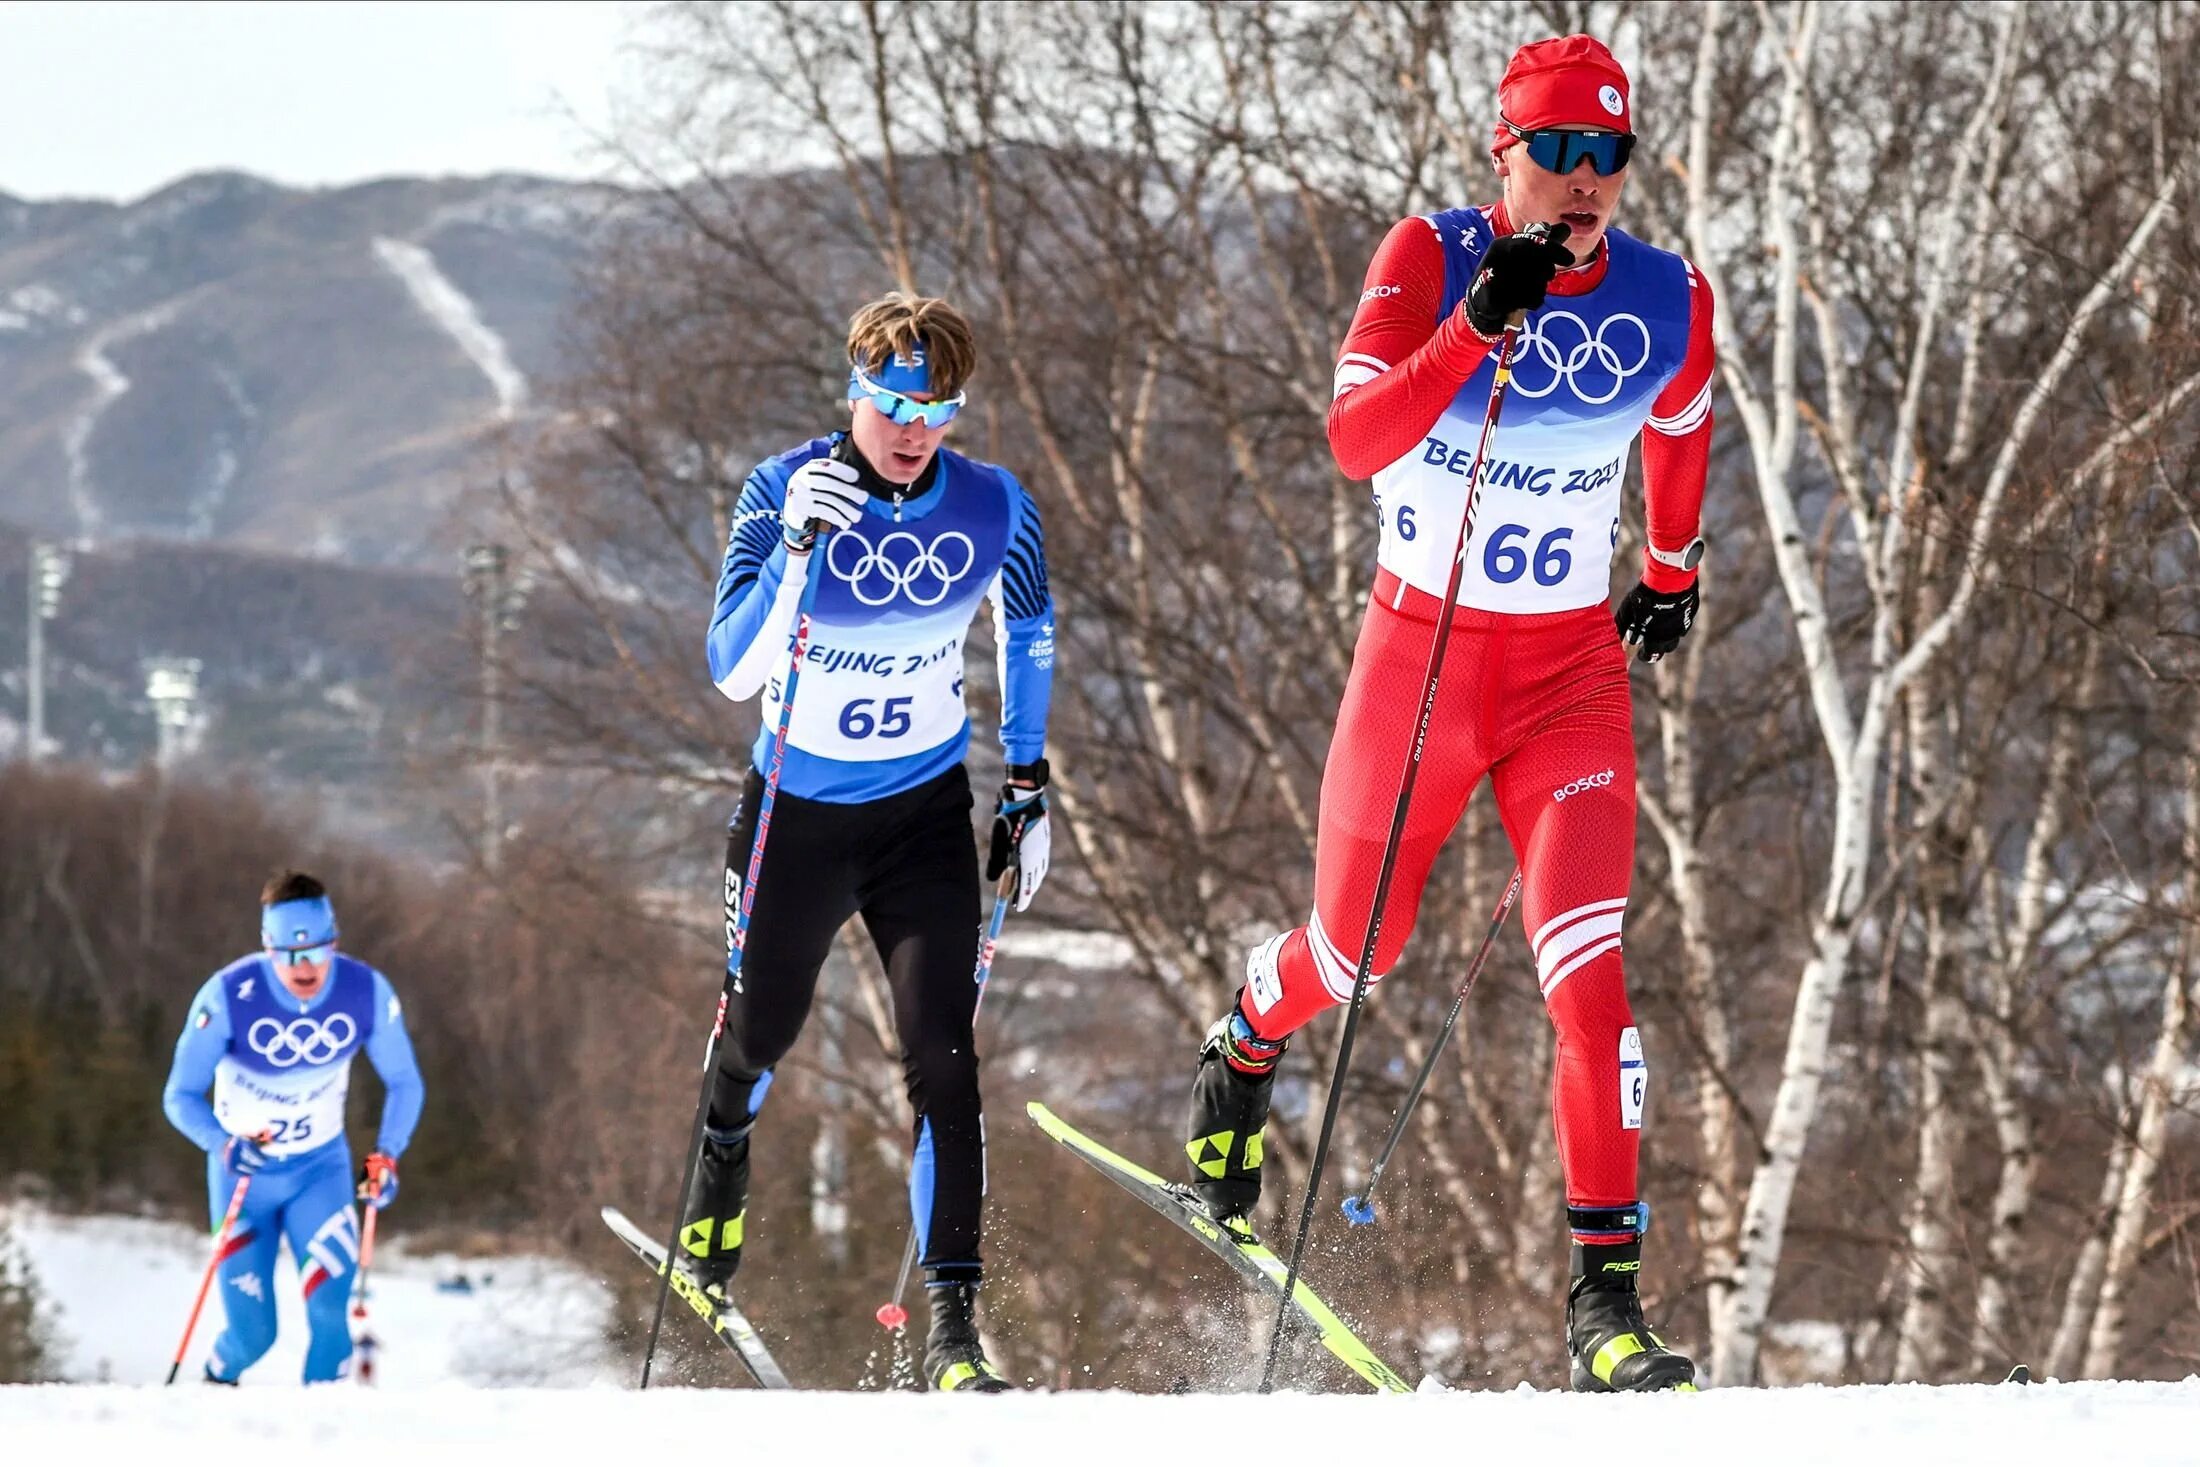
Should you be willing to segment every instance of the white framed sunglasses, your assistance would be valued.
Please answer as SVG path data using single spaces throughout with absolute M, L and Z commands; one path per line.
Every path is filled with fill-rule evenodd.
M 952 398 L 933 402 L 921 402 L 905 394 L 889 389 L 872 380 L 858 363 L 851 366 L 851 395 L 864 397 L 879 412 L 898 425 L 920 422 L 928 427 L 937 428 L 952 420 L 966 403 L 967 393 L 958 391 Z

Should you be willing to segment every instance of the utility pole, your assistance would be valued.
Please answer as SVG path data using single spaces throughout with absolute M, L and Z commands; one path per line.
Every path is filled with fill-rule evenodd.
M 501 808 L 501 736 L 503 685 L 500 645 L 501 633 L 514 629 L 529 589 L 529 576 L 509 576 L 510 553 L 501 542 L 470 545 L 465 554 L 465 590 L 481 611 L 481 688 L 483 703 L 480 750 L 483 772 L 483 863 L 492 874 L 499 869 L 504 826 Z
M 27 681 L 26 760 L 34 764 L 41 758 L 45 736 L 45 624 L 58 616 L 61 590 L 71 571 L 69 553 L 55 546 L 35 541 L 31 543 L 27 614 Z
M 156 767 L 165 776 L 187 750 L 195 720 L 202 660 L 191 657 L 156 656 L 143 659 L 147 696 L 154 705 L 158 730 Z

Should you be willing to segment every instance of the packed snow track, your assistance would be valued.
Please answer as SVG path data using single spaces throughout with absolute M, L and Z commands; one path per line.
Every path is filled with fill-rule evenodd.
M 353 1385 L 245 1392 L 196 1387 L 41 1386 L 0 1389 L 0 1456 L 10 1463 L 156 1463 L 163 1467 L 282 1460 L 332 1467 L 514 1462 L 602 1467 L 618 1463 L 741 1461 L 785 1464 L 894 1463 L 896 1467 L 1098 1467 L 1152 1459 L 1212 1458 L 1216 1440 L 1239 1440 L 1248 1461 L 1299 1464 L 1468 1464 L 1473 1467 L 1610 1460 L 1684 1467 L 1894 1467 L 1898 1464 L 2191 1464 L 2200 1453 L 2200 1378 L 2178 1382 L 2014 1386 L 1799 1388 L 1629 1399 L 1515 1391 L 1397 1397 L 1281 1395 L 1268 1399 L 1069 1392 L 981 1398 L 682 1390 L 365 1390 Z

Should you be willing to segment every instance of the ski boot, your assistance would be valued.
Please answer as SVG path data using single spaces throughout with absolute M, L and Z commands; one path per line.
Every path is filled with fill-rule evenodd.
M 1186 1151 L 1192 1168 L 1189 1190 L 1194 1201 L 1216 1220 L 1249 1231 L 1245 1222 L 1260 1198 L 1263 1131 L 1269 1111 L 1276 1070 L 1287 1041 L 1260 1039 L 1235 1002 L 1229 1013 L 1211 1028 L 1201 1046 L 1193 1090 Z
M 979 1284 L 974 1278 L 942 1282 L 928 1277 L 927 1292 L 932 1318 L 925 1354 L 926 1374 L 934 1390 L 1000 1393 L 1014 1388 L 995 1371 L 986 1357 L 974 1318 Z
M 1640 1203 L 1620 1208 L 1567 1208 L 1573 1237 L 1566 1331 L 1573 1390 L 1593 1392 L 1695 1390 L 1693 1362 L 1669 1348 L 1645 1323 L 1637 1287 L 1647 1210 Z
M 749 1183 L 749 1134 L 753 1119 L 731 1131 L 708 1126 L 683 1215 L 679 1268 L 706 1294 L 722 1300 L 739 1265 L 744 1231 L 746 1195 Z

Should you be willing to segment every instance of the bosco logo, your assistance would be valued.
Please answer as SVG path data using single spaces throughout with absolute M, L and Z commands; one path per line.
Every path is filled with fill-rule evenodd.
M 1613 783 L 1615 776 L 1614 770 L 1609 769 L 1581 777 L 1553 792 L 1554 802 L 1562 802 L 1569 797 L 1592 790 L 1609 787 Z

